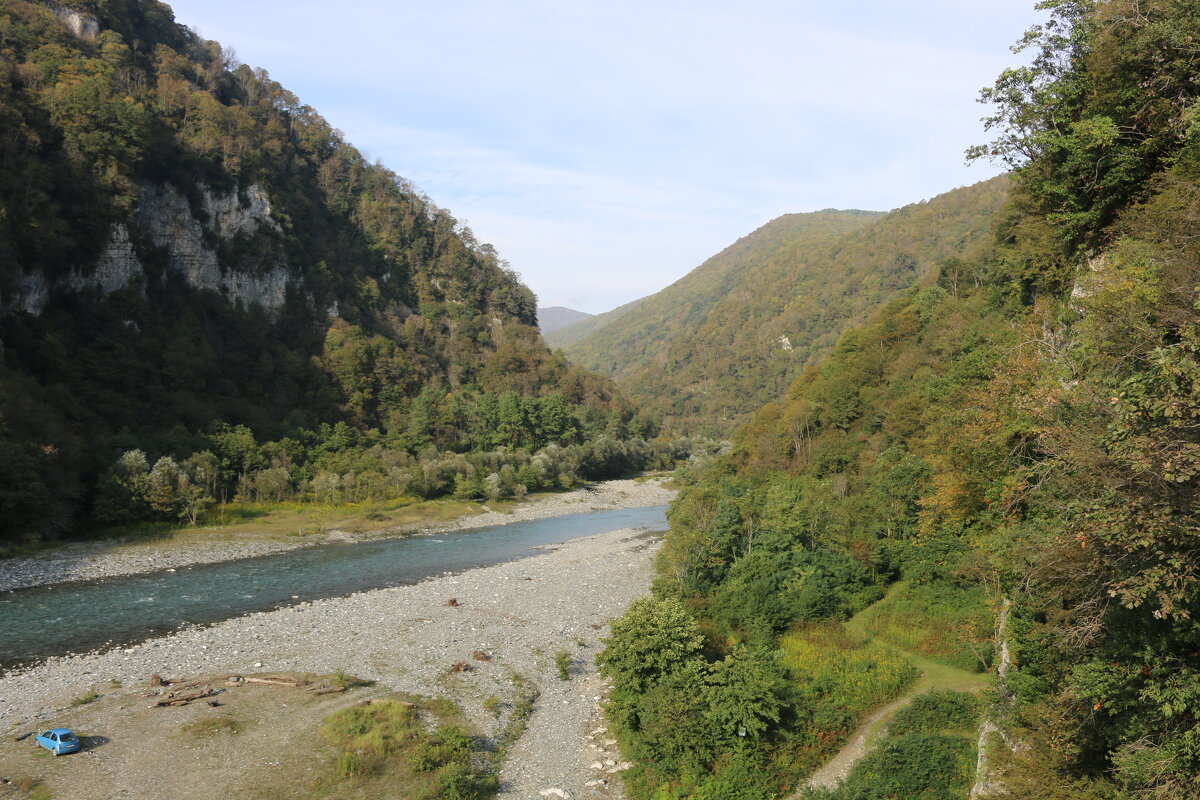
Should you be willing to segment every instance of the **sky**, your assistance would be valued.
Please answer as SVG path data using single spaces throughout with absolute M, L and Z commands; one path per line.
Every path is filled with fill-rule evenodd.
M 664 288 L 728 245 L 781 214 L 833 208 L 891 209 L 989 178 L 1001 170 L 987 163 L 965 164 L 963 151 L 988 139 L 980 120 L 989 110 L 976 102 L 979 90 L 1021 59 L 1009 48 L 1039 16 L 1030 0 L 859 0 L 842 4 L 821 0 L 636 0 L 341 0 L 168 0 L 178 21 L 233 50 L 241 62 L 260 68 L 314 108 L 361 151 L 408 179 L 499 251 L 546 306 L 559 304 L 595 314 Z

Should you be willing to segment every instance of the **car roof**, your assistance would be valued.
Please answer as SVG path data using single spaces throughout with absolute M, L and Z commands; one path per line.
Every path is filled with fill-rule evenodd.
M 56 728 L 49 731 L 52 733 L 62 734 L 63 733 L 72 733 L 71 729 L 65 728 Z

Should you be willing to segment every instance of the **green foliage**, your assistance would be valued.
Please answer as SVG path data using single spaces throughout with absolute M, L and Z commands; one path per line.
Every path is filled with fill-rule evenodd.
M 426 798 L 430 800 L 469 800 L 493 796 L 496 778 L 471 764 L 476 744 L 463 730 L 452 724 L 436 724 L 444 711 L 434 702 L 374 701 L 370 705 L 347 708 L 329 717 L 321 728 L 321 736 L 332 746 L 330 774 L 319 779 L 318 787 L 339 797 L 371 797 L 383 794 Z
M 896 583 L 883 600 L 867 609 L 855 618 L 855 625 L 865 633 L 903 649 L 918 652 L 959 669 L 982 671 L 992 664 L 992 614 L 985 589 L 980 585 L 960 586 L 948 581 L 940 580 L 926 584 Z
M 918 674 L 916 669 L 894 650 L 849 633 L 836 624 L 809 628 L 780 638 L 783 661 L 799 691 L 806 696 L 811 727 L 801 732 L 811 743 L 826 743 L 852 731 L 865 712 L 897 696 Z
M 615 681 L 606 712 L 618 730 L 624 754 L 639 764 L 626 778 L 635 797 L 650 797 L 669 790 L 668 796 L 733 797 L 741 786 L 745 797 L 771 797 L 789 776 L 827 755 L 873 706 L 896 696 L 917 672 L 891 650 L 848 637 L 835 627 L 784 636 L 777 651 L 766 637 L 732 647 L 722 658 L 705 658 L 696 622 L 677 600 L 667 597 L 639 599 L 626 615 L 612 624 L 613 633 L 598 659 L 603 672 Z
M 403 496 L 405 488 L 380 489 L 393 465 L 376 458 L 367 477 L 350 462 L 376 444 L 413 457 L 431 448 L 450 453 L 580 447 L 578 468 L 551 477 L 462 470 L 462 495 L 502 498 L 539 487 L 637 470 L 650 459 L 630 442 L 654 438 L 657 430 L 605 381 L 546 351 L 536 329 L 534 297 L 496 252 L 409 183 L 362 156 L 314 111 L 260 70 L 237 64 L 218 46 L 175 24 L 168 7 L 158 2 L 89 4 L 101 30 L 95 41 L 73 36 L 48 6 L 21 1 L 0 6 L 0 122 L 6 133 L 0 148 L 0 337 L 5 341 L 0 379 L 0 546 L 58 536 L 93 515 L 102 525 L 152 518 L 196 523 L 210 505 L 236 496 L 274 503 L 306 494 L 318 460 L 326 474 L 317 493 L 331 503 L 337 495 Z M 222 275 L 252 278 L 285 266 L 291 280 L 283 306 L 271 312 L 190 287 L 164 248 L 157 210 L 170 192 L 185 198 Z M 120 223 L 145 274 L 117 291 L 67 290 L 62 281 L 87 282 Z M 233 235 L 207 210 L 211 196 L 270 203 L 270 222 Z M 134 449 L 147 455 L 146 475 L 125 475 L 111 466 L 121 454 Z M 45 308 L 35 315 L 21 309 L 22 286 L 46 285 Z M 450 491 L 440 473 L 412 481 L 426 497 Z
M 910 704 L 896 712 L 889 723 L 888 736 L 854 765 L 843 782 L 833 791 L 808 790 L 801 796 L 805 800 L 906 800 L 911 797 L 929 800 L 965 800 L 975 771 L 976 757 L 973 741 L 979 710 L 979 702 L 973 695 L 954 691 L 933 690 L 916 696 Z
M 911 734 L 959 733 L 972 734 L 979 715 L 980 705 L 979 699 L 970 693 L 944 690 L 932 690 L 914 697 L 910 704 L 896 712 L 889 722 L 888 728 L 890 735 L 897 736 Z
M 1195 796 L 1200 768 L 1200 683 L 1194 670 L 1200 602 L 1196 510 L 1200 505 L 1200 326 L 1195 291 L 1200 275 L 1193 220 L 1200 203 L 1200 144 L 1195 133 L 1197 91 L 1192 63 L 1200 16 L 1195 4 L 1165 0 L 1138 3 L 1051 1 L 1052 22 L 1031 31 L 1023 44 L 1034 52 L 1028 66 L 1006 71 L 984 98 L 997 104 L 990 126 L 1001 137 L 979 152 L 1018 164 L 1012 197 L 994 217 L 994 240 L 975 251 L 941 258 L 937 272 L 878 308 L 863 325 L 846 331 L 826 360 L 803 371 L 783 397 L 759 410 L 738 432 L 731 455 L 691 481 L 673 509 L 659 590 L 682 596 L 702 614 L 719 617 L 735 596 L 746 595 L 750 612 L 726 627 L 749 628 L 747 618 L 771 624 L 789 589 L 746 558 L 771 531 L 791 549 L 830 551 L 856 560 L 876 582 L 903 581 L 854 622 L 855 629 L 961 667 L 993 661 L 991 609 L 1001 595 L 1013 600 L 1007 643 L 1013 658 L 1004 680 L 1002 719 L 1022 748 L 995 747 L 998 780 L 1012 796 L 1052 798 L 1154 797 L 1175 800 Z M 864 764 L 836 797 L 961 797 L 969 781 L 970 743 L 902 717 L 914 732 L 895 737 Z M 787 521 L 768 523 L 767 497 L 776 497 Z M 703 630 L 725 631 L 704 617 Z
M 961 737 L 924 734 L 907 734 L 887 738 L 878 747 L 856 763 L 844 782 L 832 795 L 833 800 L 961 800 L 966 797 L 973 773 L 975 757 L 971 743 Z
M 605 675 L 611 678 L 618 689 L 643 691 L 659 681 L 672 670 L 698 654 L 703 640 L 695 620 L 679 602 L 671 598 L 643 597 L 635 601 L 623 616 L 611 624 L 611 634 L 605 641 L 605 650 L 597 657 L 597 665 Z
M 565 650 L 560 650 L 555 654 L 554 659 L 558 674 L 559 679 L 563 681 L 570 680 L 571 675 L 570 670 L 572 663 L 572 657 L 570 652 Z
M 725 435 L 761 405 L 782 395 L 788 384 L 833 347 L 842 330 L 921 278 L 940 260 L 971 253 L 984 240 L 992 213 L 1005 196 L 1006 180 L 997 179 L 884 214 L 858 211 L 826 211 L 782 216 L 736 242 L 660 293 L 577 326 L 594 331 L 573 344 L 551 335 L 550 340 L 583 365 L 611 375 L 638 405 L 659 417 L 667 431 Z M 845 425 L 856 415 L 859 401 L 854 383 L 848 379 L 830 401 L 831 425 Z

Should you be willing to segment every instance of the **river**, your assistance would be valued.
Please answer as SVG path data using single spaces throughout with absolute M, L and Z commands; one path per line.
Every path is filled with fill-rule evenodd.
M 416 583 L 434 576 L 533 556 L 539 547 L 624 528 L 664 531 L 667 527 L 664 505 L 571 515 L 457 532 L 353 543 L 330 544 L 253 558 L 108 579 L 41 586 L 0 594 L 0 670 L 26 665 L 47 657 L 114 646 L 123 646 L 170 633 L 188 625 L 205 625 L 249 613 L 367 590 Z

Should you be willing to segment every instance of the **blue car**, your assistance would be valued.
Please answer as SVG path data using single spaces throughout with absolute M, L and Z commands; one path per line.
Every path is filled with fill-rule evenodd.
M 36 739 L 37 744 L 49 750 L 56 756 L 79 751 L 82 746 L 80 740 L 70 729 L 62 728 L 56 728 L 39 735 Z

